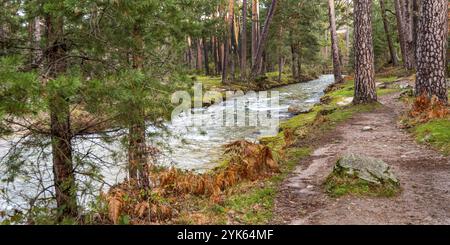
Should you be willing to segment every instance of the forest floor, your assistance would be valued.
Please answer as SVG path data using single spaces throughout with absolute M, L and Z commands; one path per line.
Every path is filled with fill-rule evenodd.
M 407 105 L 399 99 L 399 92 L 381 95 L 379 100 L 382 105 L 374 110 L 354 114 L 351 119 L 340 124 L 321 138 L 323 138 L 314 144 L 318 146 L 309 157 L 303 159 L 280 185 L 277 192 L 272 223 L 287 224 L 450 224 L 450 158 L 426 145 L 418 144 L 412 135 L 406 130 L 399 128 L 398 119 L 405 111 Z M 401 193 L 393 197 L 375 197 L 348 195 L 337 198 L 327 194 L 323 185 L 327 177 L 331 172 L 338 158 L 347 153 L 363 154 L 381 159 L 390 165 L 401 184 Z M 370 131 L 362 130 L 368 126 L 374 129 Z

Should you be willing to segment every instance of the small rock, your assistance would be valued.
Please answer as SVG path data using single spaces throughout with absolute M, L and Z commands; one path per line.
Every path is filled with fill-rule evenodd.
M 288 111 L 290 113 L 294 115 L 297 115 L 304 114 L 308 113 L 312 111 L 312 109 L 309 109 L 301 108 L 297 106 L 289 106 Z
M 353 100 L 353 97 L 347 97 L 345 98 L 341 101 L 337 102 L 337 105 L 340 106 L 345 106 L 351 104 Z
M 374 129 L 374 128 L 370 126 L 366 126 L 364 127 L 363 127 L 362 131 L 366 132 L 369 131 L 373 131 Z
M 308 184 L 307 189 L 311 189 L 315 187 L 313 185 L 309 185 Z
M 412 89 L 413 87 L 409 84 L 400 84 L 399 88 L 400 86 L 400 89 L 404 90 L 407 89 Z
M 379 82 L 381 83 L 376 83 L 376 87 L 382 89 L 386 89 L 387 88 L 387 84 L 385 83 L 383 83 Z

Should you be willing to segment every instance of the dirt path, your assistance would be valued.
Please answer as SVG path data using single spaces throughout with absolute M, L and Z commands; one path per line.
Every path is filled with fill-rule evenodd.
M 398 94 L 392 94 L 379 99 L 384 107 L 374 112 L 355 115 L 353 119 L 337 127 L 332 137 L 328 139 L 323 146 L 315 150 L 311 158 L 300 163 L 295 170 L 284 182 L 281 186 L 275 204 L 275 219 L 272 223 L 289 224 L 450 224 L 450 159 L 427 147 L 416 144 L 410 135 L 396 126 L 396 118 L 403 109 L 402 103 L 397 100 Z M 399 196 L 392 198 L 376 198 L 347 196 L 339 198 L 332 198 L 325 194 L 321 185 L 330 172 L 338 157 L 346 153 L 360 153 L 382 159 L 389 164 L 400 181 L 403 191 Z M 366 126 L 372 126 L 374 131 L 365 132 L 361 129 Z

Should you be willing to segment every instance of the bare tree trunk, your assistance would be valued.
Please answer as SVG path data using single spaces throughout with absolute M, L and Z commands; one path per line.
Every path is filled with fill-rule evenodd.
M 292 74 L 293 79 L 299 79 L 299 72 L 297 64 L 298 64 L 298 54 L 296 44 L 293 43 L 291 39 L 291 50 L 292 62 L 291 66 Z
M 406 55 L 406 42 L 404 34 L 405 33 L 404 28 L 404 21 L 402 9 L 403 3 L 402 5 L 402 0 L 395 0 L 395 9 L 397 22 L 397 26 L 399 38 L 400 46 L 402 55 L 402 59 L 405 67 L 406 67 L 405 60 L 407 60 Z
M 246 79 L 247 61 L 247 0 L 243 0 L 242 19 L 241 46 L 241 79 L 244 80 Z
M 392 64 L 395 66 L 399 65 L 398 64 L 398 60 L 395 51 L 392 39 L 389 28 L 388 21 L 386 14 L 386 9 L 384 0 L 379 0 L 380 4 L 382 17 L 383 21 L 384 28 L 386 35 L 386 39 L 388 44 L 391 60 Z
M 201 38 L 198 38 L 196 41 L 196 47 L 197 53 L 196 57 L 197 57 L 196 63 L 196 67 L 197 71 L 201 71 L 203 62 L 202 51 L 202 45 Z
M 282 78 L 282 76 L 284 65 L 284 57 L 280 54 L 278 58 L 278 82 L 281 82 Z
M 422 0 L 418 35 L 417 58 L 417 68 L 416 91 L 417 96 L 424 94 L 430 97 L 437 96 L 443 103 L 448 104 L 448 94 L 446 81 L 447 77 L 447 69 L 448 25 L 448 0 Z
M 232 23 L 230 23 L 231 27 L 230 26 L 231 34 L 230 39 L 231 37 L 230 44 L 230 66 L 231 80 L 234 81 L 236 80 L 236 63 L 239 64 L 239 54 L 238 50 L 239 40 L 238 33 L 239 35 L 238 29 L 239 29 L 237 25 L 236 26 L 235 11 L 234 9 L 235 5 L 235 1 L 237 0 L 229 0 L 232 1 L 232 8 L 230 5 L 230 15 Z
M 224 42 L 220 43 L 219 42 L 219 47 L 218 51 L 219 55 L 220 69 L 220 73 L 223 73 L 224 61 L 224 56 L 225 46 Z
M 420 12 L 421 0 L 413 0 L 413 28 L 412 26 L 413 34 L 413 40 L 415 47 L 415 52 L 417 48 L 418 31 L 419 27 L 420 16 Z M 416 55 L 415 53 L 414 55 Z
M 194 61 L 194 55 L 192 47 L 192 41 L 191 37 L 189 37 L 187 38 L 188 46 L 188 57 L 189 67 L 190 69 L 194 69 L 195 68 Z
M 210 45 L 213 58 L 214 64 L 214 75 L 215 75 L 219 74 L 219 70 L 218 57 L 217 53 L 218 55 L 216 44 L 217 46 L 216 41 L 214 36 L 211 36 L 210 39 Z
M 262 70 L 262 56 L 266 45 L 270 27 L 271 22 L 275 13 L 276 8 L 277 4 L 277 0 L 272 0 L 272 2 L 267 15 L 262 33 L 259 40 L 256 54 L 255 61 L 252 68 L 252 77 L 254 78 L 261 74 Z
M 338 39 L 336 27 L 336 22 L 335 11 L 334 0 L 328 0 L 329 12 L 330 32 L 332 47 L 333 68 L 335 80 L 336 83 L 342 83 L 343 81 L 341 63 L 339 54 Z
M 37 68 L 41 62 L 42 60 L 42 50 L 40 44 L 42 35 L 41 24 L 41 20 L 39 17 L 35 17 L 30 21 L 29 26 L 30 46 L 32 50 L 31 49 L 30 56 L 30 63 L 33 68 Z
M 66 217 L 77 217 L 78 215 L 75 176 L 73 167 L 72 152 L 72 139 L 69 98 L 66 97 L 62 91 L 56 91 L 49 100 L 51 135 L 53 163 L 53 169 L 56 199 L 58 211 L 58 220 L 61 221 Z M 43 75 L 51 79 L 55 79 L 60 75 L 66 72 L 67 67 L 66 60 L 66 45 L 63 38 L 63 19 L 60 17 L 54 17 L 49 15 L 45 17 L 46 35 L 45 70 L 47 73 Z
M 204 59 L 205 75 L 208 76 L 210 75 L 209 62 L 209 58 L 208 54 L 209 50 L 208 43 L 206 40 L 206 38 L 204 38 L 203 41 L 203 53 Z
M 354 43 L 355 47 L 355 94 L 353 103 L 357 104 L 364 103 L 369 103 L 377 101 L 377 97 L 374 76 L 374 64 L 373 41 L 371 12 L 372 8 L 372 0 L 354 0 L 354 33 L 355 39 Z
M 297 63 L 298 77 L 300 80 L 302 73 L 302 48 L 301 43 L 298 43 L 297 48 L 298 46 L 297 50 L 298 56 Z
M 233 56 L 229 54 L 232 52 L 232 39 L 234 13 L 234 0 L 229 0 L 228 3 L 228 13 L 225 17 L 225 22 L 227 27 L 226 34 L 224 38 L 224 51 L 223 55 L 222 74 L 222 83 L 228 83 L 227 70 L 227 66 L 228 66 L 230 62 L 230 57 L 232 60 Z
M 253 67 L 256 58 L 258 45 L 260 28 L 259 21 L 259 0 L 252 0 L 252 65 Z
M 414 26 L 413 19 L 414 21 L 413 14 L 413 2 L 410 0 L 404 0 L 403 10 L 404 17 L 403 17 L 405 21 L 404 22 L 405 25 L 403 29 L 405 33 L 404 35 L 405 37 L 406 42 L 405 43 L 406 47 L 405 52 L 406 52 L 406 56 L 405 65 L 406 69 L 411 70 L 415 68 L 415 42 L 413 39 L 413 31 L 414 33 L 413 26 Z

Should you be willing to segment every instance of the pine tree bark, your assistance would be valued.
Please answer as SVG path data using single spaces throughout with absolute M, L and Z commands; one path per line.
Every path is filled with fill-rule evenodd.
M 336 83 L 341 83 L 343 82 L 342 71 L 341 63 L 339 55 L 338 39 L 336 27 L 336 23 L 335 10 L 334 0 L 328 0 L 329 17 L 330 27 L 330 31 L 332 47 L 333 71 Z
M 214 69 L 213 71 L 214 75 L 217 75 L 218 73 L 218 65 L 217 50 L 216 45 L 215 38 L 216 37 L 212 36 L 210 38 L 210 44 L 212 57 L 214 65 Z
M 365 103 L 369 103 L 377 101 L 377 97 L 374 76 L 374 59 L 373 44 L 372 21 L 372 0 L 354 0 L 354 23 L 355 67 L 355 93 L 353 103 L 358 104 Z
M 201 71 L 203 62 L 202 51 L 202 42 L 201 38 L 198 38 L 196 41 L 196 69 L 197 71 Z
M 385 1 L 383 0 L 379 0 L 381 9 L 381 11 L 383 22 L 384 29 L 386 34 L 386 38 L 388 45 L 391 61 L 391 63 L 395 66 L 399 65 L 398 64 L 398 61 L 396 53 L 394 47 L 390 31 L 389 26 L 389 25 L 386 13 Z
M 299 75 L 298 64 L 297 66 L 298 62 L 299 56 L 298 58 L 297 44 L 293 43 L 292 39 L 291 42 L 291 49 L 292 65 L 291 63 L 292 76 L 295 80 L 299 79 Z
M 405 40 L 405 68 L 409 70 L 413 70 L 415 67 L 415 49 L 416 47 L 414 39 L 413 41 L 414 31 L 413 29 L 414 25 L 413 2 L 410 0 L 404 0 L 403 5 L 404 22 L 404 28 L 403 28 Z
M 72 138 L 69 99 L 65 96 L 63 91 L 56 91 L 49 101 L 52 149 L 53 163 L 53 173 L 54 177 L 55 193 L 58 211 L 58 220 L 61 221 L 66 217 L 78 217 L 76 186 L 72 155 Z M 66 72 L 67 67 L 66 60 L 66 45 L 64 41 L 63 26 L 63 21 L 62 17 L 54 17 L 49 15 L 45 17 L 46 35 L 45 67 L 43 76 L 51 79 L 55 79 L 60 75 Z
M 284 59 L 283 55 L 280 54 L 278 58 L 278 82 L 281 82 L 282 78 L 282 76 L 284 65 L 285 60 Z
M 42 50 L 40 44 L 42 35 L 41 20 L 38 16 L 29 21 L 29 34 L 31 51 L 30 54 L 30 63 L 33 69 L 34 68 L 38 68 L 42 60 Z
M 272 0 L 264 25 L 264 27 L 259 39 L 255 61 L 253 64 L 252 71 L 252 77 L 254 78 L 261 74 L 262 70 L 262 56 L 264 52 L 268 37 L 270 28 L 270 25 L 274 16 L 277 4 L 277 0 Z
M 260 33 L 259 14 L 259 0 L 252 0 L 252 66 L 253 66 L 255 61 L 257 52 L 259 37 Z
M 443 103 L 448 104 L 448 94 L 446 81 L 447 77 L 447 71 L 448 23 L 448 0 L 422 0 L 422 5 L 420 11 L 420 16 L 418 36 L 417 57 L 416 95 L 419 96 L 425 94 L 430 97 L 437 96 Z
M 404 66 L 406 66 L 405 61 L 406 59 L 407 61 L 406 54 L 406 42 L 404 34 L 405 33 L 404 28 L 404 24 L 402 8 L 403 5 L 402 0 L 395 0 L 395 8 L 397 24 L 397 31 L 398 33 L 400 46 L 401 50 L 402 58 Z
M 208 76 L 210 75 L 209 62 L 209 46 L 207 40 L 206 42 L 206 38 L 204 38 L 202 44 L 203 42 L 203 55 L 204 59 L 205 75 Z
M 192 41 L 191 37 L 189 37 L 187 38 L 188 46 L 188 59 L 189 67 L 190 69 L 194 69 L 195 68 L 194 61 L 194 52 L 192 46 Z
M 233 59 L 232 54 L 231 56 L 232 48 L 232 44 L 234 20 L 234 0 L 229 0 L 228 3 L 228 14 L 225 15 L 225 22 L 227 27 L 224 43 L 223 61 L 222 68 L 222 83 L 226 84 L 226 83 L 230 82 L 228 80 L 228 66 L 230 66 L 232 61 L 229 59 Z
M 245 81 L 247 74 L 247 41 L 247 0 L 243 0 L 242 17 L 242 23 L 241 42 L 241 68 L 240 66 L 241 74 L 241 79 Z

